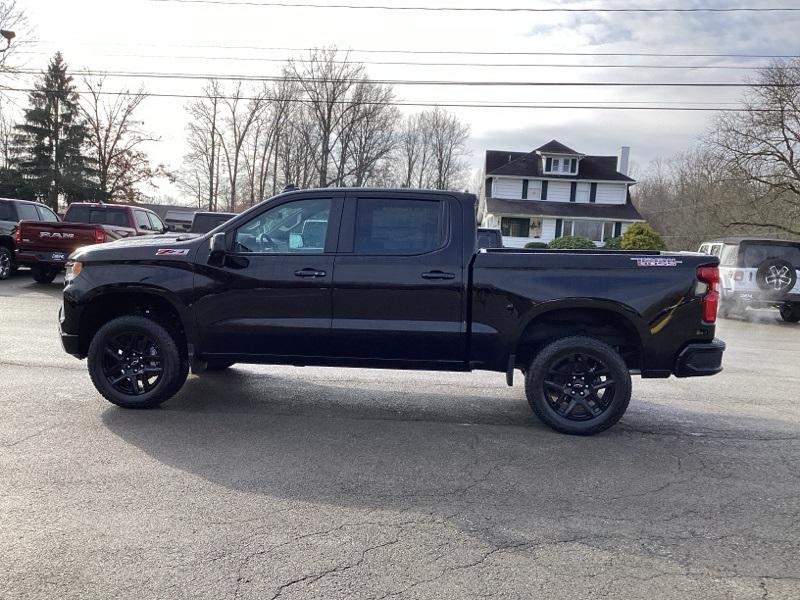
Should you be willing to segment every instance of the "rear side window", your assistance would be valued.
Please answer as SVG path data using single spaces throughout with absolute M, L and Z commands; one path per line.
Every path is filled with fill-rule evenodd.
M 39 215 L 40 220 L 46 222 L 56 222 L 59 220 L 57 216 L 53 211 L 48 208 L 40 205 L 36 207 Z
M 355 229 L 354 252 L 365 254 L 420 254 L 436 250 L 444 246 L 447 232 L 446 203 L 442 201 L 436 201 L 405 199 L 358 199 Z
M 0 220 L 11 221 L 17 220 L 16 213 L 12 202 L 4 202 L 0 201 Z
M 75 207 L 70 207 L 64 217 L 64 221 L 68 222 L 97 224 L 127 227 L 128 223 L 127 212 L 123 209 L 113 209 L 97 207 L 79 206 Z
M 39 215 L 34 204 L 23 203 L 19 203 L 17 206 L 17 211 L 19 220 L 32 220 L 39 221 Z
M 787 261 L 796 267 L 800 266 L 800 245 L 759 244 L 744 244 L 742 268 L 758 268 L 761 263 L 768 259 L 782 259 Z
M 737 262 L 738 252 L 739 247 L 736 245 L 725 245 L 722 250 L 720 262 L 721 266 L 730 267 L 735 267 Z

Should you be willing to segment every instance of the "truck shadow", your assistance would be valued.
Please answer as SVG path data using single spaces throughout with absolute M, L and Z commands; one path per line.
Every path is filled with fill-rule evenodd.
M 566 436 L 552 432 L 532 418 L 521 389 L 489 384 L 462 397 L 411 384 L 397 390 L 364 381 L 337 382 L 234 371 L 190 379 L 182 391 L 161 410 L 141 412 L 107 408 L 101 417 L 106 427 L 117 436 L 163 463 L 233 490 L 289 501 L 378 510 L 406 511 L 441 519 L 473 536 L 497 545 L 576 538 L 602 549 L 628 536 L 635 551 L 642 539 L 654 539 L 678 560 L 723 567 L 714 557 L 723 545 L 730 543 L 738 555 L 761 561 L 783 551 L 766 540 L 743 543 L 737 535 L 742 523 L 768 527 L 776 507 L 774 497 L 790 497 L 784 488 L 798 477 L 773 456 L 778 444 L 798 444 L 798 438 L 777 431 L 776 424 L 753 419 L 751 432 L 719 430 L 677 410 L 665 415 L 638 401 L 620 425 L 592 439 Z M 730 455 L 731 446 L 749 457 L 745 462 Z M 688 530 L 695 532 L 688 543 L 685 537 Z

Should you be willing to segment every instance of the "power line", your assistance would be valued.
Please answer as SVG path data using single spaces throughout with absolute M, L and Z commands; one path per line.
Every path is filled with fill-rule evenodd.
M 646 57 L 669 58 L 728 58 L 751 59 L 787 59 L 800 58 L 799 54 L 758 54 L 736 53 L 657 53 L 653 52 L 645 53 L 623 52 L 563 52 L 541 51 L 484 51 L 462 50 L 419 50 L 397 49 L 372 49 L 340 48 L 341 53 L 376 54 L 410 54 L 414 55 L 425 54 L 440 55 L 521 56 L 561 56 L 594 57 L 598 56 L 609 57 Z M 95 47 L 100 46 L 123 46 L 184 48 L 269 51 L 312 52 L 321 48 L 309 47 L 304 48 L 237 45 L 189 44 L 137 44 L 109 42 L 101 44 L 77 44 L 77 46 Z M 31 42 L 31 45 L 58 44 L 55 42 L 41 42 Z
M 239 0 L 145 0 L 156 3 L 193 4 L 208 5 L 295 8 L 375 10 L 390 11 L 460 12 L 537 13 L 734 13 L 741 12 L 754 13 L 777 12 L 800 12 L 800 7 L 716 7 L 658 8 L 594 8 L 560 7 L 457 7 L 410 5 L 325 4 L 313 2 L 298 2 Z
M 699 112 L 777 112 L 772 109 L 754 109 L 711 107 L 677 106 L 624 106 L 606 105 L 599 103 L 580 105 L 571 105 L 567 103 L 531 104 L 474 102 L 392 101 L 366 101 L 361 104 L 372 105 L 421 107 L 474 108 L 515 109 L 559 109 L 626 110 L 674 111 Z M 236 96 L 224 95 L 208 96 L 204 94 L 164 93 L 146 93 L 146 96 L 163 98 L 235 100 Z M 239 96 L 238 100 L 258 100 L 270 102 L 276 102 L 313 104 L 315 101 L 307 99 L 292 99 L 263 96 Z M 17 92 L 54 92 L 58 90 L 32 88 L 25 88 L 1 86 L 1 90 Z M 123 96 L 135 96 L 138 92 L 124 91 L 101 91 L 94 92 L 100 95 Z M 333 104 L 351 104 L 347 101 L 334 101 Z M 79 90 L 78 93 L 89 93 L 89 90 Z
M 652 65 L 630 64 L 576 64 L 554 63 L 496 63 L 474 62 L 439 62 L 417 61 L 357 61 L 358 64 L 369 65 L 387 65 L 394 66 L 481 67 L 559 68 L 612 69 L 616 68 L 635 69 L 673 69 L 690 70 L 694 69 L 729 70 L 751 70 L 761 68 L 760 66 L 724 65 Z M 145 55 L 139 54 L 104 54 L 103 57 L 149 59 L 193 60 L 214 61 L 237 61 L 283 63 L 289 62 L 290 58 L 234 57 L 206 56 Z M 20 52 L 17 54 L 26 54 L 47 55 L 49 52 L 36 51 L 32 52 Z M 354 61 L 340 60 L 331 60 L 335 64 L 354 64 Z
M 591 82 L 579 81 L 565 82 L 543 81 L 494 81 L 440 80 L 384 79 L 368 79 L 368 83 L 386 85 L 415 85 L 486 87 L 669 87 L 714 88 L 772 87 L 779 88 L 798 87 L 794 84 L 758 84 L 739 82 Z M 240 81 L 273 82 L 294 82 L 301 83 L 307 79 L 300 77 L 277 75 L 241 75 L 153 72 L 109 71 L 103 70 L 83 70 L 78 73 L 88 76 L 157 79 Z M 31 75 L 40 75 L 42 71 L 31 69 L 17 69 L 15 73 Z M 335 80 L 345 83 L 357 84 L 365 80 L 356 78 Z M 313 81 L 320 83 L 330 83 L 334 80 L 319 78 Z

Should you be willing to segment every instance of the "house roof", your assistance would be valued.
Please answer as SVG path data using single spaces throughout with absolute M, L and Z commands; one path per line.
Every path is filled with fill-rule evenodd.
M 488 213 L 495 214 L 564 217 L 565 218 L 574 217 L 593 218 L 609 220 L 633 220 L 644 221 L 643 217 L 632 204 L 608 204 L 563 202 L 524 200 L 510 200 L 495 198 L 486 198 L 487 208 Z
M 550 177 L 569 180 L 589 180 L 612 181 L 635 183 L 635 180 L 617 171 L 617 156 L 595 156 L 581 155 L 554 140 L 536 150 L 526 153 L 490 150 L 486 152 L 485 170 L 486 176 Z M 581 156 L 576 174 L 544 174 L 541 154 L 538 153 L 554 144 L 570 153 Z M 554 152 L 554 150 L 545 150 L 545 152 Z
M 543 153 L 576 155 L 581 156 L 582 154 L 570 148 L 554 139 L 535 150 L 535 152 Z

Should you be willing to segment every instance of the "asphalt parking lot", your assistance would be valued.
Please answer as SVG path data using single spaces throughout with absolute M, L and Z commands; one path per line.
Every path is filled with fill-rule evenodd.
M 190 379 L 179 395 L 156 411 L 124 411 L 105 402 L 90 384 L 85 364 L 62 353 L 55 328 L 61 286 L 36 285 L 22 272 L 0 284 L 0 598 L 257 598 L 454 599 L 477 598 L 799 598 L 800 582 L 800 326 L 779 323 L 775 313 L 760 313 L 758 322 L 721 320 L 717 334 L 729 343 L 724 374 L 708 379 L 635 380 L 631 408 L 618 426 L 592 439 L 558 435 L 535 421 L 519 386 L 507 388 L 502 374 L 479 372 L 468 374 L 247 366 Z

